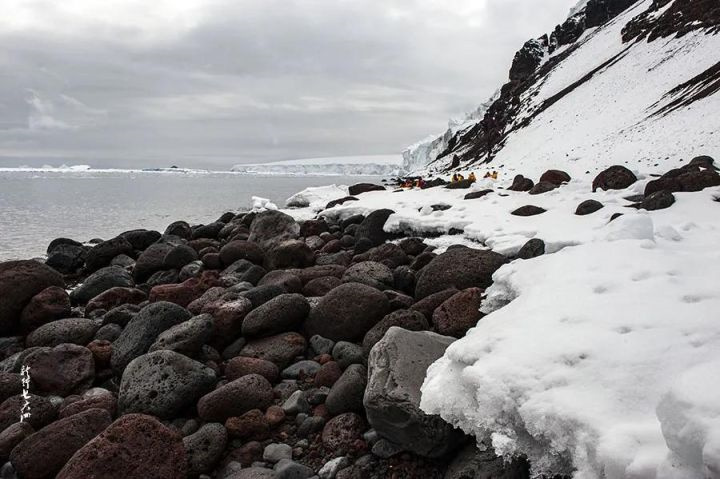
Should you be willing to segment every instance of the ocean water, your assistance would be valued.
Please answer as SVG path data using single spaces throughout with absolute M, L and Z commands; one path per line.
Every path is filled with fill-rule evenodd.
M 252 195 L 268 198 L 282 208 L 289 196 L 307 187 L 331 184 L 351 184 L 364 181 L 379 182 L 379 177 L 307 176 L 255 176 L 227 173 L 192 172 L 56 171 L 42 171 L 0 170 L 0 260 L 33 258 L 44 255 L 48 243 L 56 237 L 66 237 L 81 241 L 97 238 L 108 239 L 126 230 L 140 228 L 163 231 L 167 225 L 176 220 L 185 220 L 192 224 L 210 223 L 227 211 L 236 211 L 250 207 Z

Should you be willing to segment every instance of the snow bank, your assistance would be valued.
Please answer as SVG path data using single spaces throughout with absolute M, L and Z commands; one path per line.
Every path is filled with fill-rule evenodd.
M 232 167 L 233 172 L 245 174 L 280 175 L 336 176 L 393 176 L 399 174 L 401 159 L 399 155 L 373 155 L 371 156 L 350 156 L 304 159 L 258 164 L 240 164 Z
M 309 208 L 316 213 L 322 210 L 330 201 L 347 196 L 348 196 L 348 187 L 344 185 L 339 186 L 334 184 L 333 185 L 314 187 L 309 187 L 302 191 L 293 195 L 285 201 L 288 208 Z
M 420 406 L 484 440 L 490 437 L 496 450 L 504 454 L 528 454 L 536 471 L 575 471 L 575 478 L 720 478 L 720 384 L 715 378 L 720 370 L 720 248 L 720 188 L 710 188 L 698 193 L 675 193 L 676 203 L 668 209 L 650 212 L 628 208 L 626 197 L 642 192 L 649 178 L 645 177 L 626 190 L 591 193 L 591 175 L 584 175 L 549 193 L 533 195 L 499 189 L 510 184 L 511 176 L 501 173 L 501 181 L 480 181 L 472 190 L 492 188 L 496 191 L 476 200 L 462 199 L 470 190 L 429 189 L 364 193 L 358 200 L 321 213 L 337 219 L 383 207 L 395 210 L 384 227 L 388 231 L 440 236 L 429 241 L 442 247 L 456 243 L 474 244 L 512 255 L 530 238 L 543 238 L 548 254 L 528 261 L 515 261 L 498 270 L 483 306 L 486 317 L 429 370 Z M 589 216 L 574 215 L 578 203 L 595 198 L 605 206 Z M 532 217 L 516 217 L 509 212 L 528 203 L 543 207 L 548 212 Z M 431 212 L 431 204 L 452 204 L 449 210 Z M 451 228 L 464 231 L 460 235 L 447 235 Z M 624 215 L 609 221 L 616 212 Z

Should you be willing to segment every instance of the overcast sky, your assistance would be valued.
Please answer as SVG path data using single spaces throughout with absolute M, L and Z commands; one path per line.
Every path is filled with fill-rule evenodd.
M 0 19 L 0 166 L 85 163 L 95 166 L 179 166 L 221 168 L 240 163 L 325 156 L 399 153 L 405 146 L 444 129 L 448 119 L 472 110 L 505 81 L 513 53 L 529 38 L 545 33 L 564 19 L 574 0 L 264 0 L 2 0 Z

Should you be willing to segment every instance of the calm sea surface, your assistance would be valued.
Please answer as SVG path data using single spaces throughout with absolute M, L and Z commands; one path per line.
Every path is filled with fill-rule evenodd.
M 80 241 L 85 241 L 95 238 L 107 239 L 129 229 L 144 228 L 162 231 L 171 221 L 184 220 L 192 224 L 213 222 L 224 212 L 239 210 L 250 206 L 252 196 L 266 197 L 282 207 L 289 196 L 307 187 L 331 184 L 351 184 L 364 181 L 380 181 L 378 177 L 249 176 L 229 173 L 84 172 L 17 171 L 0 171 L 0 260 L 28 258 L 44 255 L 48 242 L 57 237 L 67 237 Z

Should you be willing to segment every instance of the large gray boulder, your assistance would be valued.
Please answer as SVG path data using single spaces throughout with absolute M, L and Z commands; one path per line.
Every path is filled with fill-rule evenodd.
M 404 449 L 426 457 L 438 457 L 457 447 L 462 437 L 461 433 L 439 417 L 425 414 L 419 407 L 421 396 L 420 389 L 424 381 L 428 367 L 443 355 L 446 349 L 455 339 L 427 331 L 413 332 L 396 327 L 391 327 L 386 334 L 371 350 L 368 362 L 368 381 L 363 401 L 369 423 L 383 437 Z
M 373 261 L 362 261 L 351 266 L 346 270 L 341 279 L 343 283 L 348 283 L 353 282 L 365 284 L 374 288 L 381 290 L 389 289 L 393 287 L 394 279 L 392 270 L 387 266 L 379 262 Z
M 418 300 L 433 294 L 450 288 L 463 289 L 474 287 L 485 289 L 492 284 L 492 274 L 506 262 L 506 258 L 502 255 L 488 250 L 481 250 L 464 247 L 459 247 L 451 249 L 436 257 L 420 271 L 417 281 L 415 292 L 415 296 Z
M 264 250 L 268 250 L 286 240 L 295 239 L 299 238 L 300 229 L 300 225 L 290 216 L 279 211 L 269 210 L 256 215 L 251 224 L 248 241 L 258 243 Z
M 210 368 L 181 354 L 168 350 L 160 350 L 143 355 L 135 359 L 126 367 L 121 380 L 118 401 L 121 414 L 140 413 L 153 415 L 162 418 L 173 418 L 187 406 L 193 404 L 213 387 L 217 381 L 215 372 Z
M 201 314 L 168 329 L 161 333 L 149 349 L 150 351 L 163 350 L 171 350 L 189 356 L 193 356 L 199 352 L 204 344 L 208 343 L 212 338 L 215 331 L 213 317 L 209 314 Z
M 131 319 L 121 334 L 112 344 L 111 366 L 116 373 L 121 373 L 132 360 L 148 351 L 150 347 L 156 340 L 159 334 L 174 326 L 190 319 L 191 315 L 186 309 L 176 304 L 168 302 L 155 302 L 145 307 Z

